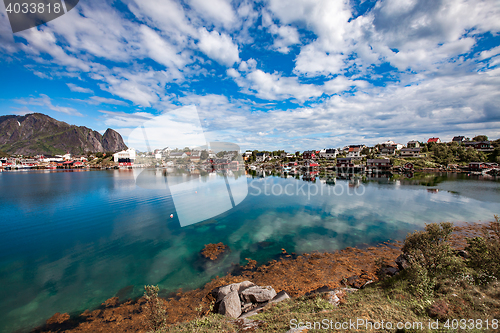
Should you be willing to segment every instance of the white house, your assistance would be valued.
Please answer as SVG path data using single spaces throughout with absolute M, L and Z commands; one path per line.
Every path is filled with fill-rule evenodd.
M 256 156 L 256 161 L 259 162 L 263 162 L 268 159 L 269 154 L 267 153 L 257 153 Z
M 174 158 L 177 159 L 182 158 L 186 158 L 188 155 L 184 152 L 171 152 L 170 154 L 170 158 Z
M 121 162 L 126 163 L 132 163 L 135 161 L 136 157 L 136 150 L 133 148 L 128 148 L 127 150 L 121 151 L 114 154 L 113 155 L 114 162 L 119 163 Z
M 338 152 L 337 149 L 333 148 L 327 148 L 329 149 L 324 149 L 320 150 L 319 155 L 320 158 L 331 159 L 335 159 L 337 155 Z
M 357 147 L 353 148 L 349 148 L 349 150 L 347 156 L 348 157 L 354 158 L 357 159 L 361 157 L 361 148 Z

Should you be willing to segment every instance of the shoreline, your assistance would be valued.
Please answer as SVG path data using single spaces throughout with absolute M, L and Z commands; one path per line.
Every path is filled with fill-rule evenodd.
M 179 291 L 164 298 L 167 311 L 167 325 L 175 324 L 199 318 L 209 313 L 212 300 L 209 295 L 212 290 L 218 287 L 247 280 L 259 285 L 271 285 L 277 292 L 284 291 L 294 298 L 320 291 L 345 286 L 345 281 L 364 283 L 368 280 L 377 281 L 377 263 L 383 262 L 387 266 L 397 267 L 395 260 L 401 252 L 402 242 L 397 240 L 392 242 L 383 242 L 377 245 L 364 248 L 350 247 L 332 252 L 318 252 L 306 253 L 293 257 L 283 249 L 279 259 L 257 266 L 254 260 L 249 259 L 245 266 L 240 266 L 239 274 L 233 276 L 234 270 L 222 277 L 216 277 L 202 287 L 194 290 Z M 145 301 L 144 297 L 119 301 L 118 297 L 112 297 L 101 304 L 98 308 L 75 315 L 57 313 L 47 320 L 45 325 L 29 330 L 34 333 L 71 332 L 100 332 L 111 331 L 146 332 L 142 312 Z M 451 238 L 455 248 L 462 249 L 465 245 L 465 237 L 479 236 L 488 222 L 464 222 L 455 224 L 456 230 Z

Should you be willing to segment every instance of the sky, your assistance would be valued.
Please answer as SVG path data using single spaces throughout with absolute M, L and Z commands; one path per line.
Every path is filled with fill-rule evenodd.
M 60 120 L 104 132 L 108 127 L 117 130 L 125 139 L 144 124 L 189 110 L 197 112 L 206 140 L 236 143 L 243 149 L 269 150 L 284 149 L 288 151 L 341 147 L 350 144 L 372 145 L 388 140 L 404 144 L 410 140 L 426 141 L 432 136 L 448 142 L 456 135 L 472 137 L 483 133 L 493 139 L 500 138 L 500 2 L 496 0 L 268 0 L 258 1 L 236 0 L 125 0 L 121 1 L 81 0 L 76 7 L 64 15 L 43 25 L 13 34 L 2 1 L 0 7 L 0 115 L 40 112 Z M 168 137 L 182 137 L 182 124 L 174 126 L 167 121 L 165 146 L 169 146 Z M 135 142 L 137 150 L 145 146 Z

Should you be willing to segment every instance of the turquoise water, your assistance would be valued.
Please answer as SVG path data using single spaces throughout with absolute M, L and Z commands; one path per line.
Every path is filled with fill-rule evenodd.
M 337 179 L 334 185 L 328 185 L 319 179 L 314 183 L 292 178 L 269 177 L 263 178 L 248 178 L 248 195 L 239 205 L 211 219 L 184 227 L 180 226 L 172 197 L 166 188 L 152 189 L 137 186 L 131 170 L 78 172 L 0 172 L 0 332 L 24 331 L 41 324 L 56 312 L 76 313 L 98 306 L 107 299 L 117 295 L 122 299 L 141 295 L 144 284 L 159 284 L 164 292 L 200 287 L 217 275 L 223 275 L 235 264 L 246 264 L 245 258 L 252 258 L 262 263 L 274 258 L 284 247 L 288 252 L 331 251 L 345 247 L 403 238 L 408 232 L 422 228 L 425 223 L 445 221 L 487 221 L 500 212 L 500 182 L 492 180 L 483 180 L 465 175 L 418 175 L 413 179 L 394 179 L 374 181 Z M 219 263 L 206 263 L 198 254 L 205 244 L 218 242 L 229 245 L 231 252 Z M 190 209 L 203 209 L 203 204 L 194 195 Z

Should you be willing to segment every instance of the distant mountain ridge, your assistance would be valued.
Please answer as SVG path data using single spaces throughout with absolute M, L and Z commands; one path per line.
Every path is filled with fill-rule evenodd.
M 96 131 L 83 126 L 70 125 L 40 113 L 34 113 L 23 116 L 10 115 L 4 116 L 0 116 L 0 151 L 8 153 L 12 155 L 18 154 L 27 155 L 43 154 L 47 155 L 64 154 L 68 152 L 74 155 L 84 154 L 88 152 L 114 152 L 127 149 L 120 134 L 109 127 L 103 135 Z

